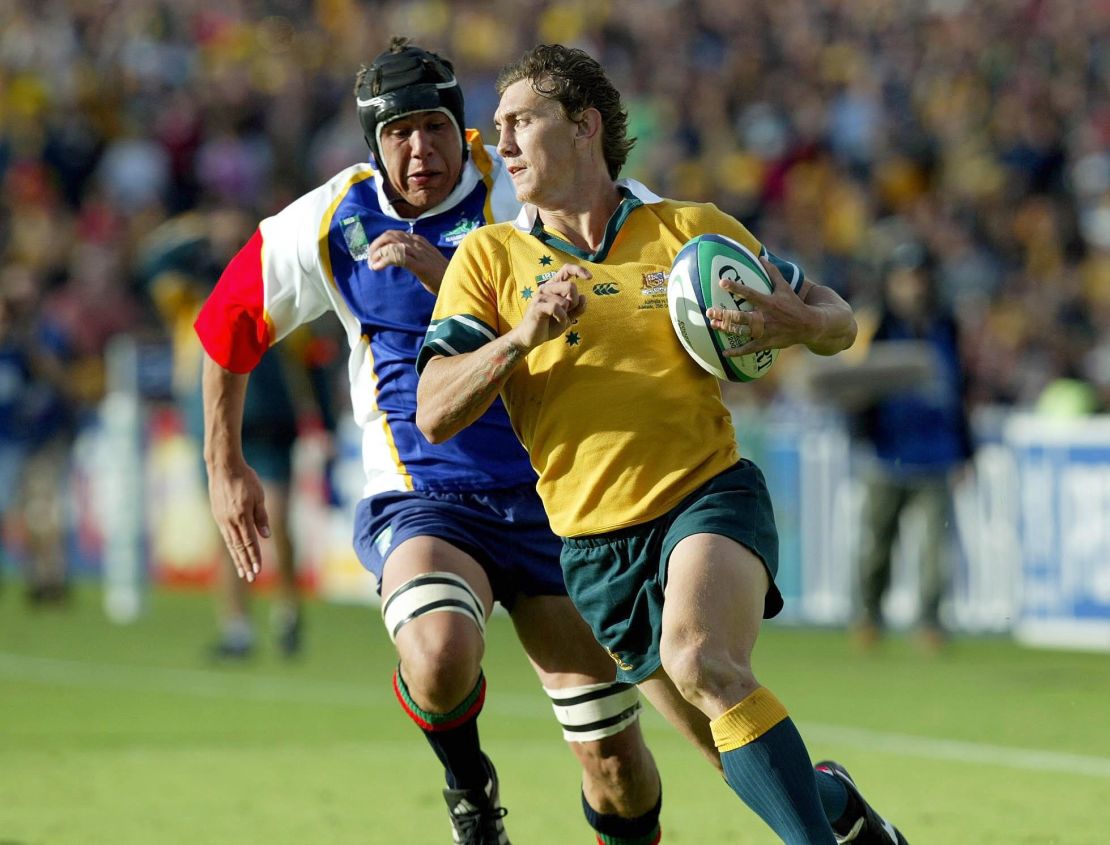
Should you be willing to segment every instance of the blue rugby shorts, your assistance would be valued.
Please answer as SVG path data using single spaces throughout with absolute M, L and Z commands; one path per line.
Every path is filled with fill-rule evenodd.
M 553 534 L 533 483 L 512 488 L 482 492 L 449 492 L 427 491 L 388 492 L 365 498 L 358 504 L 355 515 L 354 546 L 360 561 L 378 579 L 379 591 L 383 572 L 391 551 L 408 539 L 424 536 L 442 539 L 473 557 L 485 571 L 493 589 L 494 598 L 507 608 L 511 608 L 517 596 L 567 595 L 560 564 L 561 540 Z

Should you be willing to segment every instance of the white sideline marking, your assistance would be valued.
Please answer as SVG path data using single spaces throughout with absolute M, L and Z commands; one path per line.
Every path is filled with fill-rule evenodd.
M 373 702 L 375 690 L 357 685 L 306 679 L 292 679 L 242 674 L 229 671 L 179 669 L 151 666 L 99 663 L 63 659 L 34 657 L 0 652 L 0 678 L 24 680 L 77 688 L 125 689 L 153 693 L 167 693 L 219 698 L 237 698 L 331 705 L 365 706 Z
M 805 723 L 800 726 L 811 751 L 815 742 L 842 744 L 871 751 L 879 751 L 922 758 L 984 764 L 1016 769 L 1110 778 L 1110 758 L 946 739 L 873 731 L 851 727 Z
M 0 680 L 37 682 L 79 688 L 118 689 L 220 698 L 233 698 L 339 706 L 365 707 L 391 704 L 391 696 L 382 685 L 365 685 L 309 679 L 237 674 L 224 671 L 100 663 L 37 657 L 0 652 Z M 828 743 L 919 758 L 984 764 L 1029 771 L 1052 772 L 1110 779 L 1110 758 L 876 731 L 845 726 L 805 723 L 801 725 L 811 751 L 816 743 Z M 537 685 L 536 695 L 500 692 L 486 700 L 485 711 L 498 715 L 552 721 L 548 701 Z M 662 718 L 648 709 L 644 716 L 662 725 Z

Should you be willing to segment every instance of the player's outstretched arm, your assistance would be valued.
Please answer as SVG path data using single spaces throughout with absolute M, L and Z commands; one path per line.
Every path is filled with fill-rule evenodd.
M 244 403 L 249 374 L 238 374 L 225 369 L 206 355 L 203 370 L 203 396 L 205 427 L 204 458 L 207 466 L 210 503 L 211 510 L 238 575 L 251 582 L 261 569 L 261 551 L 258 536 L 270 537 L 270 530 L 261 481 L 243 458 L 241 435 Z
M 514 370 L 532 349 L 562 335 L 566 329 L 585 309 L 585 301 L 571 278 L 590 278 L 588 271 L 576 265 L 564 265 L 552 279 L 544 284 L 532 299 L 521 323 L 504 335 L 472 352 L 447 357 L 439 356 L 428 361 L 420 378 L 417 395 L 417 425 L 431 444 L 443 442 L 474 422 L 487 410 Z

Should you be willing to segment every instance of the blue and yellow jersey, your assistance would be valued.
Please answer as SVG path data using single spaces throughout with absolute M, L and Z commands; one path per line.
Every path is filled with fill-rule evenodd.
M 400 218 L 392 209 L 380 175 L 370 163 L 355 164 L 259 224 L 258 230 L 225 270 L 194 325 L 208 355 L 228 370 L 247 373 L 255 368 L 266 350 L 297 327 L 331 310 L 342 322 L 351 348 L 348 369 L 354 417 L 363 430 L 363 461 L 367 476 L 364 496 L 390 490 L 469 490 L 510 487 L 535 481 L 535 475 L 509 424 L 504 408 L 497 404 L 470 431 L 446 444 L 430 445 L 415 425 L 417 375 L 414 365 L 436 300 L 410 271 L 393 266 L 376 272 L 369 267 L 369 244 L 386 230 L 405 230 L 423 236 L 449 258 L 468 232 L 491 222 L 513 219 L 520 207 L 499 156 L 470 129 L 470 153 L 457 187 L 441 205 L 412 220 Z
M 669 318 L 666 289 L 669 269 L 680 247 L 697 234 L 719 233 L 739 241 L 759 255 L 763 246 L 737 221 L 714 206 L 661 199 L 636 182 L 621 181 L 624 200 L 611 219 L 602 246 L 593 254 L 585 254 L 540 225 L 534 209 L 526 207 L 515 222 L 486 227 L 468 235 L 453 259 L 444 280 L 420 360 L 472 351 L 520 323 L 530 298 L 565 263 L 577 263 L 589 270 L 593 278 L 578 285 L 587 300 L 586 310 L 561 338 L 536 347 L 507 381 L 502 394 L 515 430 L 527 448 L 540 478 L 538 488 L 555 532 L 566 537 L 608 532 L 657 518 L 702 484 L 738 460 L 733 427 L 716 379 L 698 367 L 680 345 Z M 797 266 L 779 261 L 787 280 L 798 290 L 804 280 Z

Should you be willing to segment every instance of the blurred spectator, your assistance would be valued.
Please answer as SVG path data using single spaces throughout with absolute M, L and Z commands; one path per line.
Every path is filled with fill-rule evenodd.
M 926 648 L 937 649 L 944 637 L 939 611 L 949 571 L 945 561 L 952 544 L 950 488 L 954 476 L 964 469 L 973 452 L 964 396 L 965 379 L 956 322 L 951 313 L 938 302 L 934 263 L 925 248 L 917 242 L 904 242 L 895 247 L 883 270 L 881 308 L 871 345 L 918 344 L 932 357 L 930 377 L 911 387 L 898 388 L 883 395 L 862 412 L 859 429 L 866 451 L 866 494 L 861 535 L 859 614 L 855 629 L 860 645 L 873 646 L 884 628 L 883 601 L 891 582 L 893 546 L 902 533 L 903 517 L 910 508 L 919 508 L 923 526 L 917 554 L 920 607 L 920 636 Z
M 109 142 L 97 167 L 100 186 L 107 201 L 125 215 L 135 214 L 143 210 L 164 205 L 169 191 L 171 172 L 171 159 L 164 146 L 145 134 L 145 129 L 129 122 L 127 128 Z
M 301 426 L 307 424 L 335 429 L 322 372 L 324 361 L 306 333 L 270 351 L 255 370 L 246 395 L 243 419 L 243 451 L 262 481 L 270 516 L 278 595 L 271 620 L 276 645 L 282 656 L 291 657 L 301 651 L 303 623 L 302 605 L 289 517 L 293 451 Z M 192 326 L 200 307 L 240 244 L 249 238 L 253 221 L 242 211 L 226 206 L 212 210 L 189 212 L 166 221 L 141 244 L 140 267 L 151 296 L 174 339 L 174 389 L 185 420 L 185 428 L 196 447 L 199 459 L 205 435 L 200 377 L 203 352 Z M 219 634 L 209 650 L 212 657 L 235 659 L 251 656 L 256 640 L 250 615 L 246 585 L 236 575 L 221 542 L 221 560 L 215 573 Z
M 72 433 L 72 418 L 60 382 L 60 375 L 37 314 L 42 295 L 41 282 L 26 265 L 11 264 L 0 270 L 0 521 L 3 540 L 3 564 L 22 562 L 28 598 L 35 603 L 55 602 L 65 597 L 67 588 L 63 510 L 66 500 L 63 487 Z
M 364 153 L 345 142 L 347 77 L 361 63 L 366 31 L 404 32 L 465 57 L 467 98 L 475 125 L 489 124 L 495 99 L 491 81 L 498 67 L 538 41 L 572 42 L 594 49 L 626 91 L 635 133 L 652 141 L 630 160 L 629 173 L 668 193 L 712 201 L 754 225 L 783 253 L 795 253 L 817 277 L 853 300 L 874 296 L 865 269 L 876 222 L 893 213 L 915 221 L 918 236 L 938 253 L 941 293 L 968 337 L 970 394 L 974 402 L 1031 405 L 1069 363 L 1039 350 L 1044 309 L 1037 300 L 1110 245 L 1110 87 L 1107 82 L 1110 6 L 1058 0 L 850 3 L 835 0 L 664 0 L 586 4 L 573 0 L 405 0 L 343 0 L 315 4 L 234 2 L 215 7 L 198 0 L 119 4 L 11 0 L 0 8 L 0 173 L 32 170 L 53 182 L 65 203 L 48 209 L 9 193 L 0 204 L 0 254 L 26 247 L 29 231 L 50 230 L 33 245 L 51 247 L 38 261 L 61 261 L 73 243 L 64 234 L 93 192 L 119 216 L 141 216 L 121 233 L 125 257 L 144 233 L 171 215 L 214 200 L 270 212 Z M 1101 330 L 1077 356 L 1103 346 Z M 676 61 L 658 61 L 660 43 Z

